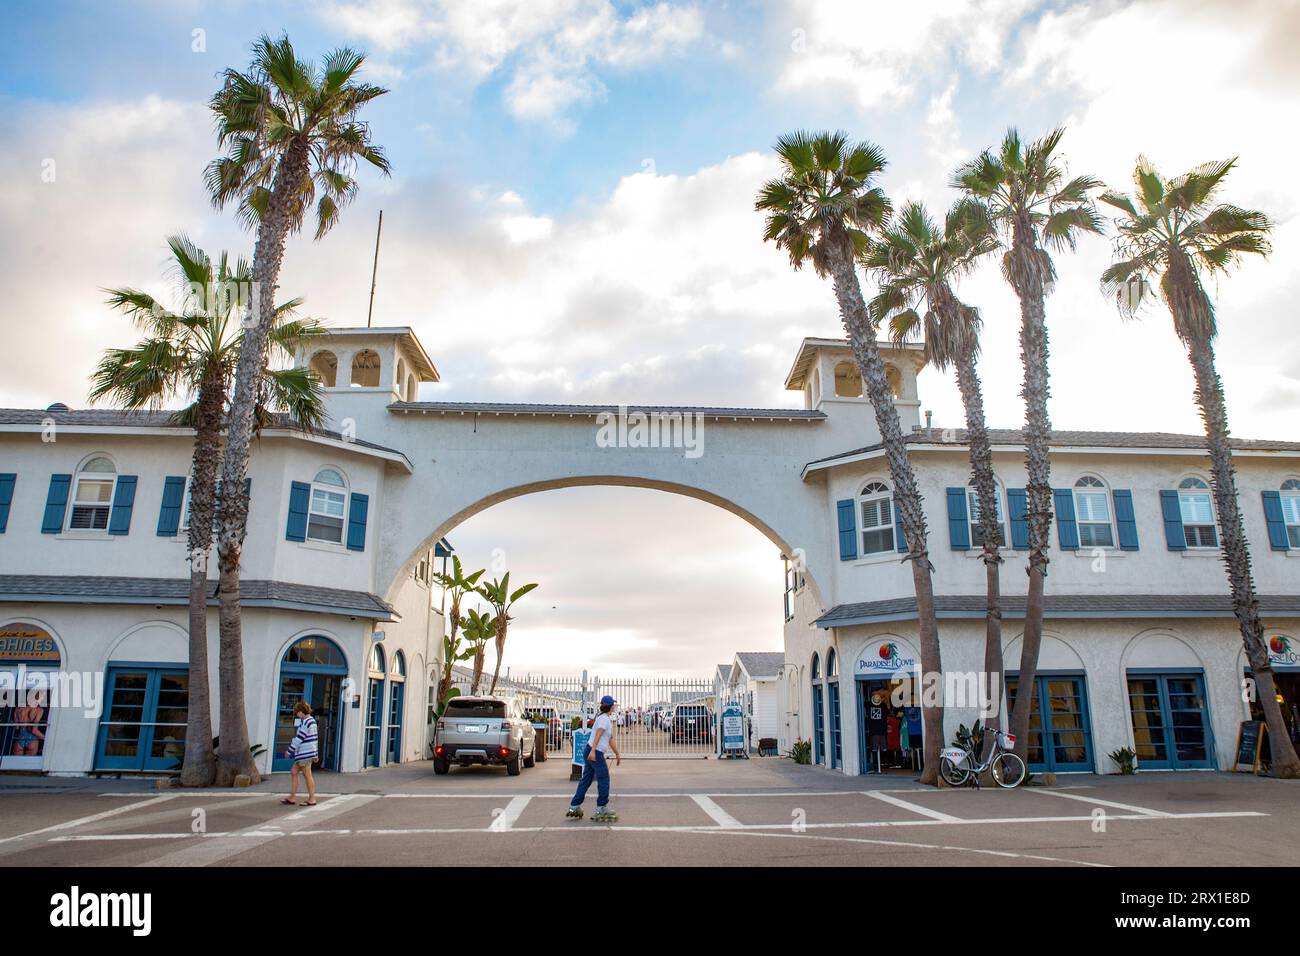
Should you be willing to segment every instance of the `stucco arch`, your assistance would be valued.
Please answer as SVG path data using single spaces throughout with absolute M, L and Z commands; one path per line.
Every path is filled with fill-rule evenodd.
M 101 669 L 117 660 L 132 661 L 145 661 L 174 664 L 189 664 L 188 630 L 172 621 L 158 619 L 137 623 L 125 630 L 112 642 L 107 650 Z M 161 653 L 157 648 L 144 646 L 151 639 L 164 638 L 166 651 Z
M 1039 673 L 1050 671 L 1083 671 L 1087 669 L 1082 656 L 1074 644 L 1066 639 L 1058 632 L 1045 629 L 1042 635 L 1038 664 Z M 1021 633 L 1005 644 L 1003 650 L 1004 670 L 1016 669 L 1018 672 L 1023 638 Z
M 530 494 L 566 488 L 605 486 L 645 488 L 680 495 L 709 503 L 737 516 L 762 533 L 782 554 L 791 555 L 797 547 L 761 518 L 727 498 L 702 488 L 665 480 L 624 475 L 583 475 L 554 478 L 512 486 L 479 498 L 443 520 L 410 551 L 387 584 L 385 599 L 391 603 L 395 601 L 398 592 L 421 556 L 465 521 L 495 505 Z M 805 566 L 806 584 L 813 589 L 813 596 L 822 606 L 826 606 L 822 590 L 811 569 Z
M 1184 668 L 1207 670 L 1204 660 L 1194 646 L 1172 628 L 1164 627 L 1152 627 L 1138 632 L 1125 646 L 1120 657 L 1118 679 L 1123 682 L 1129 667 L 1158 666 L 1173 670 Z M 1155 661 L 1145 662 L 1139 658 L 1135 659 L 1135 652 L 1148 642 L 1153 642 L 1144 649 L 1159 647 L 1164 653 Z

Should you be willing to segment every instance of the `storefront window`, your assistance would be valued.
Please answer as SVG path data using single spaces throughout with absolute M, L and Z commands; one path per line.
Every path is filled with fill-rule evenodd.
M 54 639 L 41 627 L 27 623 L 13 623 L 0 628 L 0 770 L 42 770 L 50 729 L 50 675 L 57 671 L 61 657 Z

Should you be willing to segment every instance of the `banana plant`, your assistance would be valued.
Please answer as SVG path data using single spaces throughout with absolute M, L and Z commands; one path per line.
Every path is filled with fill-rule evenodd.
M 537 583 L 526 584 L 511 592 L 509 585 L 510 575 L 508 571 L 500 580 L 494 579 L 491 583 L 480 585 L 475 589 L 496 610 L 495 629 L 496 663 L 492 682 L 489 694 L 494 693 L 498 681 L 507 636 L 508 624 L 511 619 L 509 611 L 521 597 L 538 587 Z
M 496 622 L 491 613 L 483 613 L 471 608 L 466 615 L 460 619 L 460 628 L 470 645 L 468 653 L 474 662 L 470 694 L 477 695 L 484 668 L 485 648 L 487 644 L 495 636 Z
M 436 718 L 441 718 L 447 704 L 452 698 L 460 695 L 459 689 L 453 686 L 453 664 L 471 659 L 474 655 L 473 647 L 465 645 L 453 626 L 452 633 L 443 637 L 443 664 L 441 677 L 438 682 Z
M 466 593 L 472 591 L 485 570 L 484 568 L 465 576 L 458 556 L 452 555 L 452 573 L 434 573 L 433 579 L 446 593 L 450 603 L 448 619 L 450 623 L 450 639 L 453 646 L 459 647 L 457 631 L 462 621 L 460 611 L 462 599 Z M 444 655 L 444 678 L 450 688 L 450 670 L 452 659 L 450 655 Z M 443 694 L 439 694 L 439 707 L 444 706 Z M 444 637 L 444 650 L 448 647 Z

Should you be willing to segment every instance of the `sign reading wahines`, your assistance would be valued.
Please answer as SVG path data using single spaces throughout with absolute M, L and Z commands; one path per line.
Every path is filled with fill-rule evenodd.
M 0 662 L 9 663 L 59 663 L 60 655 L 55 641 L 48 633 L 38 626 L 24 623 L 13 623 L 0 628 Z

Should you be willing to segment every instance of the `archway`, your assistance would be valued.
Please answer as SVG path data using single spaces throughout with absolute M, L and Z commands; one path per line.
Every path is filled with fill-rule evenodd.
M 288 770 L 292 763 L 284 755 L 295 732 L 294 708 L 299 701 L 306 700 L 312 708 L 317 721 L 321 769 L 338 771 L 341 761 L 344 716 L 343 701 L 343 683 L 347 675 L 346 658 L 336 642 L 318 632 L 296 638 L 281 657 L 277 697 L 274 746 L 272 771 Z

